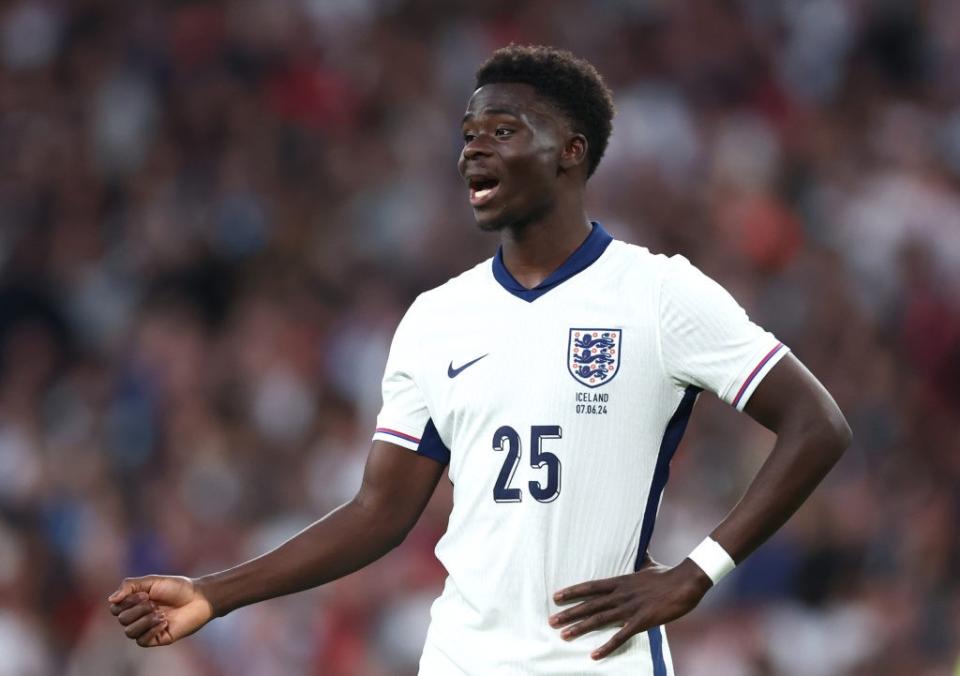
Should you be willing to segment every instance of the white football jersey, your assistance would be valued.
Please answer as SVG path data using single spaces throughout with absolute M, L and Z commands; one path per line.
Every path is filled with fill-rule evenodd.
M 557 609 L 552 594 L 572 584 L 631 573 L 645 556 L 673 456 L 699 392 L 704 388 L 741 410 L 760 381 L 788 350 L 774 336 L 755 325 L 730 295 L 681 256 L 652 255 L 647 249 L 615 240 L 596 222 L 590 235 L 559 269 L 534 289 L 525 289 L 507 272 L 500 253 L 415 300 L 397 328 L 383 379 L 383 403 L 374 436 L 447 464 L 453 487 L 453 512 L 435 553 L 448 572 L 443 592 L 431 608 L 431 623 L 420 664 L 421 676 L 628 674 L 662 676 L 674 674 L 662 627 L 639 634 L 611 656 L 596 662 L 588 655 L 619 630 L 615 626 L 566 642 L 547 620 Z

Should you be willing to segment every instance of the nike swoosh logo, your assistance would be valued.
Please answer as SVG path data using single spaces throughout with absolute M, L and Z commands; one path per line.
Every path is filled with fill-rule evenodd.
M 451 360 L 447 374 L 450 379 L 454 378 L 458 375 L 464 370 L 487 356 L 489 353 L 481 356 L 463 365 L 458 368 L 454 368 Z

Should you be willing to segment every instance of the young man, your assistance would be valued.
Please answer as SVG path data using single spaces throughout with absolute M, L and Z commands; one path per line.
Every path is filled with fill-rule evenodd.
M 511 674 L 672 674 L 663 625 L 692 610 L 712 585 L 781 526 L 832 467 L 850 441 L 850 430 L 830 395 L 779 341 L 752 323 L 728 293 L 679 256 L 668 258 L 613 239 L 584 213 L 584 190 L 606 147 L 614 114 L 609 92 L 593 67 L 565 52 L 543 47 L 511 47 L 497 51 L 481 68 L 463 120 L 464 146 L 458 163 L 479 228 L 501 234 L 496 256 L 416 299 L 397 329 L 383 380 L 384 401 L 361 488 L 355 498 L 274 550 L 237 567 L 197 579 L 156 575 L 125 580 L 109 600 L 127 635 L 142 646 L 168 645 L 238 607 L 323 584 L 363 567 L 399 544 L 421 514 L 448 462 L 455 506 L 436 554 L 450 575 L 435 605 L 420 667 L 423 676 Z M 673 568 L 653 562 L 646 553 L 668 469 L 698 392 L 707 389 L 778 434 L 771 454 L 739 503 L 691 556 Z

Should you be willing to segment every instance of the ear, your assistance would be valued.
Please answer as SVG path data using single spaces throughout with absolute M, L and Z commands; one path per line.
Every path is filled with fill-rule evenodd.
M 565 171 L 569 171 L 581 165 L 586 171 L 588 145 L 587 140 L 583 134 L 573 134 L 567 139 L 560 157 L 560 168 Z

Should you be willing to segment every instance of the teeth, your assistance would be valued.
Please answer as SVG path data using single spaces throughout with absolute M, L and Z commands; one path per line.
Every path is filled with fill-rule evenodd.
M 476 190 L 475 195 L 477 199 L 482 199 L 491 193 L 493 189 L 491 188 L 485 188 L 487 189 Z

